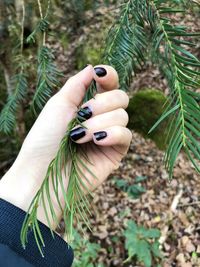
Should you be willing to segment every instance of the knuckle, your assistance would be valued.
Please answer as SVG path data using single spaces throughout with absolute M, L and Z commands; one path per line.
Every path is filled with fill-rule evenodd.
M 123 106 L 127 107 L 129 103 L 129 98 L 126 92 L 121 90 L 116 90 L 118 95 L 117 97 L 118 97 L 123 104 Z
M 127 133 L 129 142 L 131 142 L 133 137 L 133 133 L 127 128 L 125 129 L 127 129 Z
M 96 94 L 95 95 L 94 100 L 97 100 L 103 96 L 99 93 L 98 93 Z
M 129 116 L 127 112 L 122 108 L 119 108 L 118 111 L 120 118 L 121 116 L 123 120 L 125 124 L 126 125 L 127 125 L 129 120 Z

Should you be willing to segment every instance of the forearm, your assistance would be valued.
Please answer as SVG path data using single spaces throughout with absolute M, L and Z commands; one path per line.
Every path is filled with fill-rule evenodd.
M 33 159 L 29 161 L 21 155 L 20 153 L 15 162 L 9 170 L 3 177 L 0 182 L 0 198 L 4 199 L 9 202 L 27 212 L 30 204 L 36 194 L 40 188 L 45 176 L 47 169 L 48 163 L 37 159 Z M 39 204 L 37 216 L 38 220 L 47 225 L 48 225 L 43 208 L 41 204 Z M 58 221 L 61 219 L 61 211 L 56 202 L 55 198 L 52 195 L 52 201 Z M 51 219 L 52 230 L 56 228 L 56 223 Z M 50 188 L 52 188 L 51 180 L 50 182 Z M 67 187 L 67 178 L 66 180 L 66 189 Z M 51 193 L 53 194 L 53 189 Z

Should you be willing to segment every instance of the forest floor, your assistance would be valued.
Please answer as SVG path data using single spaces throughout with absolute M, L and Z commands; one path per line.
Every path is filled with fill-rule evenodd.
M 90 236 L 91 240 L 99 243 L 102 249 L 98 261 L 105 263 L 105 266 L 137 266 L 132 264 L 123 265 L 123 261 L 126 259 L 127 255 L 124 249 L 124 242 L 123 233 L 126 221 L 130 219 L 134 220 L 137 224 L 145 226 L 149 228 L 158 228 L 161 232 L 161 248 L 165 259 L 163 263 L 163 267 L 169 267 L 173 266 L 180 267 L 200 267 L 200 258 L 198 259 L 200 252 L 200 200 L 199 202 L 200 191 L 199 176 L 196 174 L 191 165 L 186 159 L 182 153 L 179 157 L 174 172 L 174 178 L 170 183 L 163 165 L 163 152 L 159 151 L 152 141 L 143 139 L 140 135 L 133 133 L 133 140 L 128 154 L 123 161 L 120 167 L 95 193 L 95 208 L 94 217 L 92 220 L 92 227 L 94 231 Z M 133 184 L 136 178 L 141 176 L 148 178 L 140 184 L 146 189 L 146 193 L 142 194 L 140 198 L 134 199 L 128 197 L 126 193 L 116 187 L 114 180 L 119 179 L 123 179 Z M 139 267 L 143 265 L 136 265 Z
M 146 140 L 140 135 L 134 132 L 131 146 L 119 169 L 112 174 L 108 179 L 95 193 L 93 216 L 91 218 L 93 233 L 88 233 L 90 242 L 98 243 L 101 247 L 95 267 L 99 262 L 109 267 L 116 266 L 143 267 L 140 263 L 136 262 L 122 263 L 128 257 L 125 248 L 125 241 L 123 234 L 127 220 L 133 220 L 138 224 L 150 228 L 158 228 L 161 232 L 160 245 L 164 258 L 162 265 L 164 267 L 200 267 L 200 187 L 199 178 L 191 164 L 186 158 L 184 154 L 180 154 L 175 167 L 173 180 L 169 181 L 168 176 L 163 165 L 163 160 L 164 152 L 160 151 L 152 141 Z M 145 87 L 158 88 L 166 92 L 167 85 L 165 81 L 158 70 L 149 65 L 140 73 L 134 79 L 132 87 L 135 91 Z M 65 52 L 58 44 L 54 44 L 60 67 L 64 70 L 68 77 L 74 73 L 73 64 L 73 55 L 76 45 L 85 34 L 91 34 L 87 27 L 81 34 L 75 38 Z M 135 179 L 139 177 L 146 177 L 139 185 L 144 187 L 146 191 L 137 199 L 130 198 L 127 193 L 117 187 L 116 180 L 124 179 L 130 184 L 134 184 Z M 185 18 L 187 26 L 198 28 L 198 24 L 191 15 Z

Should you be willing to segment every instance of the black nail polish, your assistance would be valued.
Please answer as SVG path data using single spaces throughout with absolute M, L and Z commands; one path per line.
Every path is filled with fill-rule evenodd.
M 80 127 L 78 128 L 77 128 L 71 131 L 70 134 L 70 138 L 73 140 L 71 141 L 76 141 L 85 136 L 86 135 L 86 131 L 85 128 L 81 127 Z
M 104 77 L 107 73 L 106 69 L 105 69 L 101 67 L 97 67 L 93 69 L 95 70 L 95 72 L 98 77 Z
M 90 108 L 89 107 L 85 107 L 85 108 L 80 109 L 77 114 L 78 115 L 78 119 L 82 122 L 92 117 L 92 112 Z
M 107 132 L 103 131 L 98 132 L 94 133 L 95 138 L 98 142 L 99 141 L 107 137 Z

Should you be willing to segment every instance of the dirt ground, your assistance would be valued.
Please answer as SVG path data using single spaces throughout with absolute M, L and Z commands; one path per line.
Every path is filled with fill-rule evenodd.
M 179 156 L 174 173 L 174 179 L 169 183 L 168 175 L 163 166 L 163 153 L 157 149 L 153 142 L 144 139 L 139 135 L 133 132 L 133 140 L 128 154 L 125 158 L 120 167 L 95 193 L 95 211 L 92 223 L 94 231 L 90 238 L 100 244 L 102 248 L 102 253 L 99 258 L 99 262 L 104 262 L 106 266 L 124 266 L 123 263 L 127 256 L 124 250 L 124 239 L 119 237 L 123 231 L 126 220 L 132 219 L 138 224 L 153 228 L 158 228 L 162 234 L 160 241 L 165 260 L 162 266 L 167 267 L 175 266 L 180 267 L 200 267 L 200 258 L 198 258 L 200 251 L 200 190 L 199 177 L 193 169 L 191 165 L 185 158 L 183 154 Z M 118 189 L 114 184 L 113 177 L 132 181 L 139 176 L 146 176 L 147 180 L 141 183 L 148 190 L 137 200 L 130 199 L 127 194 Z M 113 237 L 118 237 L 117 242 Z M 131 264 L 125 266 L 136 266 Z

